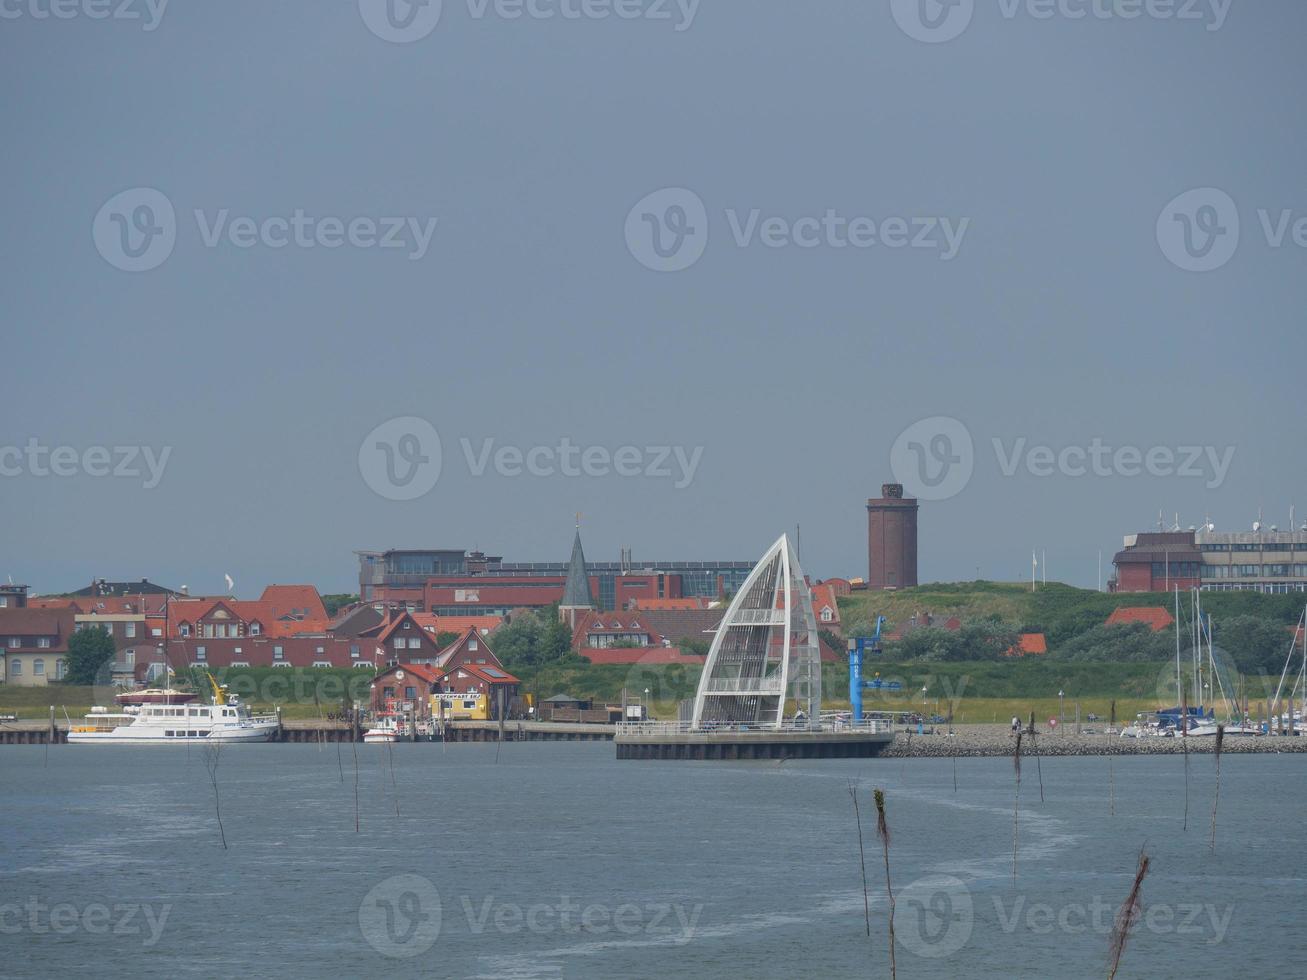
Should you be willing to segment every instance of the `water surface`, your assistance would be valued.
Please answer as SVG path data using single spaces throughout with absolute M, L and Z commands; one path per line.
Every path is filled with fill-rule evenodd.
M 1225 756 L 1214 851 L 1208 848 L 1215 773 L 1210 756 L 1190 760 L 1188 831 L 1182 758 L 1119 758 L 1088 757 L 1023 762 L 1013 883 L 1014 771 L 1009 759 L 957 760 L 936 759 L 761 763 L 616 762 L 611 743 L 508 743 L 497 756 L 494 744 L 358 746 L 358 833 L 355 829 L 355 756 L 350 746 L 269 745 L 225 747 L 216 770 L 228 851 L 222 849 L 203 752 L 181 747 L 22 746 L 0 749 L 0 782 L 6 805 L 0 844 L 0 976 L 259 976 L 764 977 L 888 975 L 885 869 L 869 800 L 872 785 L 887 791 L 899 972 L 902 977 L 1104 977 L 1112 913 L 1130 889 L 1141 845 L 1153 860 L 1142 894 L 1150 913 L 1131 938 L 1119 977 L 1292 975 L 1307 953 L 1303 756 Z M 872 929 L 867 937 L 857 834 L 848 781 L 859 784 Z

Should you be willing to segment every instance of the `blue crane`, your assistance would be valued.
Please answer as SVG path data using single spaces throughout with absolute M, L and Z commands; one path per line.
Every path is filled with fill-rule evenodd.
M 881 638 L 882 628 L 886 620 L 884 616 L 877 616 L 874 634 L 869 637 L 862 636 L 850 638 L 848 642 L 849 670 L 849 690 L 853 722 L 861 721 L 863 717 L 862 695 L 864 689 L 896 691 L 903 689 L 900 681 L 882 681 L 878 674 L 871 680 L 863 680 L 862 671 L 864 654 L 869 651 L 874 655 L 879 655 L 881 651 Z

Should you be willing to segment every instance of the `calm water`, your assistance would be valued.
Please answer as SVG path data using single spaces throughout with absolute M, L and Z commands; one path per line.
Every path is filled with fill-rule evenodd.
M 1175 757 L 1115 759 L 1116 817 L 1108 816 L 1108 761 L 1055 758 L 1042 762 L 1043 805 L 1034 762 L 1023 765 L 1017 882 L 1012 881 L 1013 771 L 1007 760 L 958 760 L 937 760 L 747 764 L 615 762 L 611 744 L 505 744 L 496 766 L 494 745 L 358 746 L 360 834 L 355 832 L 353 752 L 333 746 L 241 746 L 223 750 L 218 775 L 229 851 L 221 848 L 207 772 L 198 749 L 70 746 L 0 748 L 0 786 L 5 804 L 0 842 L 0 976 L 203 976 L 766 977 L 888 975 L 884 870 L 869 811 L 871 785 L 887 789 L 900 977 L 1104 977 L 1111 914 L 1128 891 L 1141 844 L 1154 860 L 1142 893 L 1151 913 L 1131 939 L 1120 977 L 1297 976 L 1307 949 L 1307 879 L 1304 756 L 1224 757 L 1216 852 L 1208 852 L 1213 760 L 1192 759 L 1188 832 L 1183 831 L 1184 765 Z M 862 784 L 873 934 L 867 937 L 848 779 Z

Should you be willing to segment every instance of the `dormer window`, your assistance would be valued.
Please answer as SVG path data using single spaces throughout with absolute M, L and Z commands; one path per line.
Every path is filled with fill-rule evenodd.
M 261 635 L 261 624 L 257 621 L 252 621 L 249 625 L 249 634 L 252 636 L 256 636 Z

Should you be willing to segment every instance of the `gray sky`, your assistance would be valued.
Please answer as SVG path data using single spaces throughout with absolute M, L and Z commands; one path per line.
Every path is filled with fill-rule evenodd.
M 286 580 L 351 590 L 355 548 L 468 546 L 522 560 L 565 560 L 577 510 L 590 559 L 751 558 L 800 521 L 805 568 L 816 576 L 866 574 L 864 499 L 913 469 L 946 496 L 921 505 L 922 579 L 1026 577 L 1031 547 L 1047 548 L 1050 577 L 1090 586 L 1124 534 L 1166 518 L 1243 528 L 1258 514 L 1285 527 L 1291 502 L 1307 517 L 1302 416 L 1307 225 L 1302 116 L 1304 5 L 1294 0 L 1137 4 L 1124 0 L 1036 2 L 981 0 L 914 21 L 916 2 L 705 0 L 696 8 L 621 0 L 632 18 L 506 16 L 517 8 L 446 0 L 434 29 L 421 8 L 402 43 L 386 40 L 385 2 L 168 4 L 131 0 L 136 20 L 94 18 L 96 0 L 69 0 L 71 18 L 44 17 L 51 0 L 4 0 L 0 28 L 4 93 L 3 400 L 0 435 L 0 572 L 44 592 L 76 588 L 95 576 L 151 579 L 217 593 L 230 572 L 240 596 Z M 428 438 L 391 418 L 427 419 L 442 443 L 439 479 L 425 495 L 403 500 L 432 474 Z M 1152 475 L 1111 454 L 1078 466 L 1093 444 L 1153 450 Z M 114 446 L 171 448 L 158 483 Z M 891 449 L 908 426 L 938 416 L 962 423 L 975 453 L 959 452 L 958 430 L 928 422 Z M 594 451 L 582 476 L 556 451 L 563 438 Z M 28 446 L 74 448 L 59 477 Z M 506 445 L 534 454 L 533 473 L 493 454 Z M 655 271 L 654 225 L 679 271 Z M 538 12 L 583 12 L 580 0 L 537 0 Z M 136 476 L 104 476 L 96 446 Z M 1031 446 L 1073 451 L 1050 469 Z M 1161 451 L 1211 446 L 1194 465 Z M 388 476 L 379 440 L 398 453 Z M 142 248 L 146 271 L 123 271 Z

